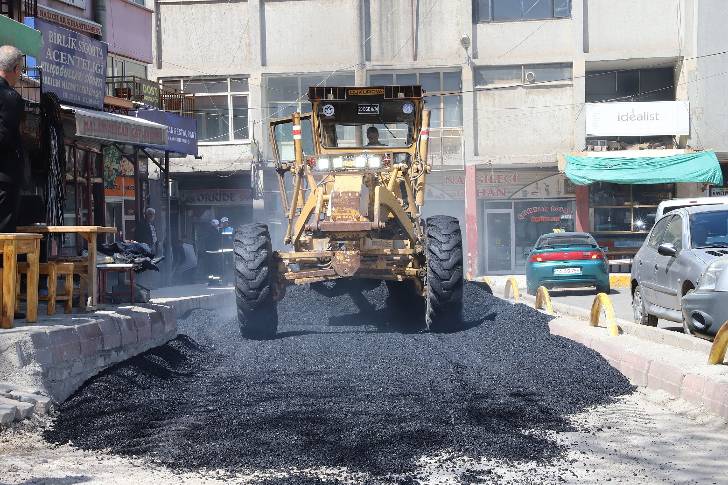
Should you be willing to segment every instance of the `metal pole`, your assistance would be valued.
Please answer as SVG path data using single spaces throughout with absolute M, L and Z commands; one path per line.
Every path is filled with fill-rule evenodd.
M 171 197 L 169 171 L 169 151 L 165 151 L 164 156 L 164 187 L 163 192 L 166 197 L 166 201 L 167 211 L 165 229 L 164 254 L 168 260 L 166 276 L 167 285 L 171 284 L 172 278 L 172 267 L 171 236 Z

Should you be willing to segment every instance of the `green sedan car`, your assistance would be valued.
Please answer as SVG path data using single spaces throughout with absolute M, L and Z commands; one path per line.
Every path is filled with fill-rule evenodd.
M 527 290 L 529 294 L 535 294 L 539 286 L 544 286 L 548 289 L 555 288 L 567 288 L 591 286 L 596 288 L 597 293 L 610 293 L 610 287 L 608 261 L 605 253 L 590 234 L 579 232 L 563 232 L 542 235 L 538 240 L 529 255 L 526 265 Z

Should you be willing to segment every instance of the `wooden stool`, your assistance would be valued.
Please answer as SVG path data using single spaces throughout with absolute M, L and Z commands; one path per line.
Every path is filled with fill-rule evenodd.
M 79 275 L 79 285 L 78 292 L 73 291 L 79 298 L 79 307 L 84 309 L 87 307 L 88 287 L 88 268 L 87 259 L 84 257 L 72 257 L 54 257 L 48 261 L 57 264 L 72 265 L 72 275 Z
M 39 296 L 39 300 L 48 302 L 47 311 L 48 316 L 55 314 L 57 300 L 65 301 L 64 310 L 66 314 L 72 313 L 73 285 L 74 266 L 73 263 L 60 263 L 55 261 L 46 263 L 39 263 L 39 275 L 44 275 L 48 277 L 48 296 Z M 57 288 L 57 281 L 60 276 L 64 277 L 64 293 L 58 295 Z M 17 263 L 18 274 L 27 274 L 28 270 L 28 263 Z M 19 300 L 26 295 L 20 293 L 20 285 L 17 285 L 17 297 Z

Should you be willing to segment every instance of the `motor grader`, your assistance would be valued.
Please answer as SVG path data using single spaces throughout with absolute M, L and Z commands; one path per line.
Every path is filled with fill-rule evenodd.
M 442 215 L 421 219 L 429 166 L 427 161 L 430 112 L 424 108 L 423 89 L 418 86 L 327 87 L 309 87 L 311 112 L 271 121 L 269 127 L 286 227 L 283 243 L 291 250 L 273 251 L 268 225 L 256 223 L 238 226 L 234 238 L 236 300 L 241 331 L 245 338 L 269 338 L 275 336 L 278 321 L 277 302 L 284 297 L 286 286 L 356 279 L 367 280 L 375 285 L 385 281 L 390 293 L 389 303 L 410 309 L 423 308 L 423 326 L 433 331 L 450 331 L 462 322 L 463 262 L 461 230 L 457 218 Z

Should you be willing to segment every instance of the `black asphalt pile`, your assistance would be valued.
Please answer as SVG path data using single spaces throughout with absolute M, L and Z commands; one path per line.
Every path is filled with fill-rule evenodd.
M 343 467 L 377 476 L 411 473 L 420 457 L 447 450 L 473 457 L 501 460 L 549 460 L 562 456 L 552 434 L 570 430 L 568 416 L 632 391 L 627 380 L 596 353 L 574 342 L 548 334 L 548 317 L 523 305 L 512 305 L 488 294 L 481 286 L 467 284 L 464 329 L 447 335 L 418 332 L 419 314 L 409 321 L 387 308 L 385 286 L 351 295 L 324 296 L 306 287 L 291 288 L 279 307 L 280 321 L 278 338 L 268 341 L 242 341 L 235 321 L 198 311 L 180 324 L 186 336 L 113 368 L 94 379 L 62 405 L 54 427 L 47 432 L 47 440 L 88 449 L 105 449 L 124 455 L 140 455 L 179 470 L 220 469 L 239 471 L 317 467 Z

